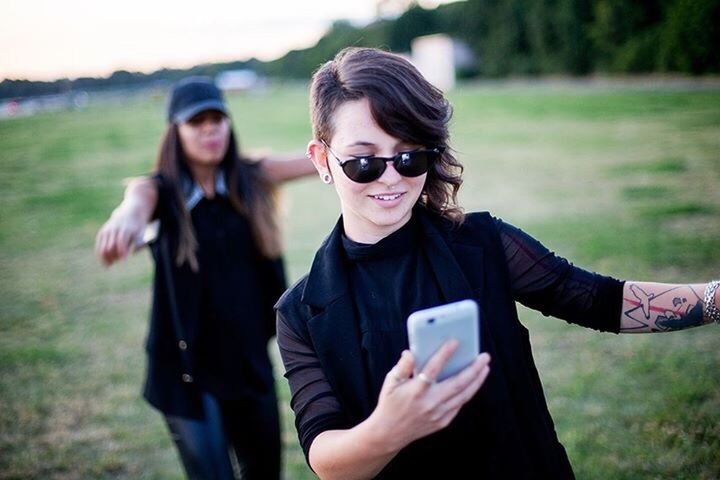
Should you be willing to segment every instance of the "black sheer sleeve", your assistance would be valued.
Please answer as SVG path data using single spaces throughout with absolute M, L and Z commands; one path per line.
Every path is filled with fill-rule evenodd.
M 278 310 L 277 317 L 277 339 L 280 352 L 286 371 L 285 376 L 288 380 L 291 394 L 291 407 L 295 414 L 295 424 L 298 434 L 299 440 L 309 466 L 309 449 L 316 436 L 327 430 L 349 428 L 339 402 L 326 378 L 322 367 L 309 338 L 304 338 L 300 333 L 296 332 Z
M 546 315 L 560 318 L 592 329 L 619 333 L 622 302 L 623 282 L 578 268 L 563 258 L 556 255 L 528 234 L 517 228 L 498 219 L 494 220 L 501 238 L 507 261 L 513 293 L 517 301 Z

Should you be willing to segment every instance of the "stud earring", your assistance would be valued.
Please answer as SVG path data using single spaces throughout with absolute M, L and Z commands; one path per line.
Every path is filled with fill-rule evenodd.
M 328 184 L 329 184 L 332 182 L 332 178 L 330 174 L 328 173 L 324 173 L 326 174 L 323 174 L 321 178 L 322 178 L 323 183 Z

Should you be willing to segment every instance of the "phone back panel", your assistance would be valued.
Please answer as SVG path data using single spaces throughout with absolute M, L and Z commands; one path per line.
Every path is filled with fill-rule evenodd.
M 452 338 L 457 339 L 460 343 L 459 347 L 442 370 L 437 380 L 442 380 L 457 373 L 474 361 L 480 350 L 479 317 L 479 308 L 474 300 L 464 300 L 412 313 L 408 318 L 408 332 L 410 348 L 416 359 L 416 373 L 421 371 L 427 362 L 443 343 Z

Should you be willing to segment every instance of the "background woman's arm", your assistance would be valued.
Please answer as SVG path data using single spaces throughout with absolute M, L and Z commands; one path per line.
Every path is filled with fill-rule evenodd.
M 621 314 L 621 333 L 645 333 L 675 331 L 710 323 L 711 319 L 705 315 L 705 308 L 704 295 L 706 284 L 670 284 L 646 282 L 627 281 L 624 286 L 623 293 L 623 304 Z M 714 294 L 714 305 L 720 305 L 720 288 Z
M 288 155 L 282 156 L 278 155 L 274 155 L 263 158 L 259 163 L 265 177 L 270 181 L 274 183 L 279 183 L 314 174 L 316 171 L 311 161 L 303 155 Z
M 108 266 L 119 260 L 124 259 L 132 249 L 134 243 L 146 226 L 155 210 L 158 200 L 158 188 L 156 183 L 152 178 L 142 177 L 130 181 L 125 191 L 123 200 L 99 231 L 96 238 L 96 254 L 104 265 Z

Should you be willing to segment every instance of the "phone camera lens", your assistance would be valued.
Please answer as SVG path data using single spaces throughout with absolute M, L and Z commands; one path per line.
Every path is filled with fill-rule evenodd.
M 433 324 L 435 321 L 435 319 L 433 318 L 431 318 L 427 320 L 428 325 L 429 324 Z

